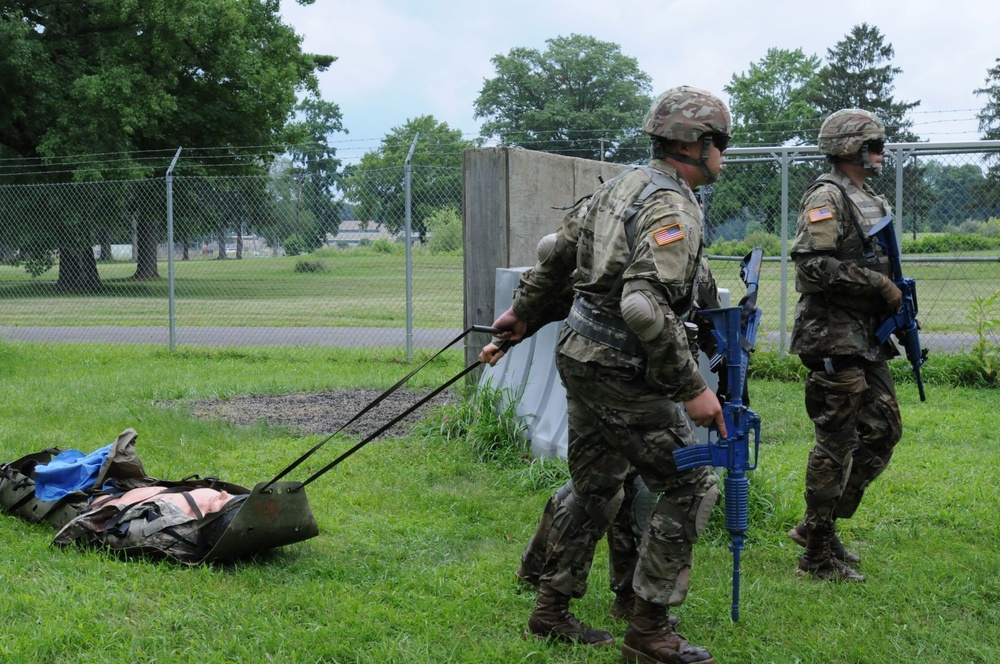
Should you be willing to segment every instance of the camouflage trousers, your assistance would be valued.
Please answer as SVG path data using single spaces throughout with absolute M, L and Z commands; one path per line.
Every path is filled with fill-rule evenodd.
M 638 557 L 638 550 L 642 535 L 648 525 L 655 499 L 633 467 L 626 477 L 623 488 L 624 496 L 617 514 L 606 534 L 608 550 L 610 588 L 617 595 L 632 593 L 632 582 Z M 571 480 L 558 489 L 545 504 L 542 515 L 535 532 L 523 550 L 520 569 L 525 579 L 537 583 L 542 573 L 548 553 L 548 542 L 556 512 L 560 504 L 568 498 L 574 487 Z
M 805 383 L 805 401 L 807 413 L 814 423 L 816 442 L 809 455 L 805 481 L 806 525 L 810 528 L 831 525 L 835 519 L 851 517 L 856 511 L 869 484 L 885 470 L 902 433 L 902 427 L 893 380 L 885 362 L 854 361 L 852 366 L 840 369 L 833 373 L 815 369 L 815 364 L 803 357 L 803 362 L 812 370 Z
M 615 519 L 624 498 L 623 484 L 633 466 L 651 492 L 660 494 L 641 539 L 632 587 L 638 596 L 653 603 L 675 605 L 683 603 L 688 588 L 692 558 L 692 548 L 718 500 L 715 474 L 705 467 L 678 473 L 673 457 L 674 449 L 697 442 L 682 406 L 651 389 L 640 374 L 576 361 L 557 353 L 557 367 L 567 392 L 569 436 L 567 459 L 574 490 L 557 507 L 548 541 L 547 555 L 540 582 L 564 594 L 579 598 L 584 595 L 596 546 Z

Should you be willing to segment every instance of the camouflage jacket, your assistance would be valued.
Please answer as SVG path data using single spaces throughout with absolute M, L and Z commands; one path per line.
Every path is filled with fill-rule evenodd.
M 711 280 L 702 267 L 702 217 L 697 198 L 676 169 L 662 160 L 652 160 L 648 166 L 678 181 L 682 193 L 661 188 L 648 197 L 635 216 L 635 256 L 623 273 L 630 251 L 623 222 L 651 179 L 640 169 L 633 169 L 604 184 L 593 196 L 578 203 L 565 217 L 551 254 L 522 275 L 514 300 L 513 311 L 534 329 L 569 309 L 568 297 L 581 297 L 621 320 L 620 301 L 634 288 L 642 288 L 652 293 L 666 319 L 662 333 L 650 342 L 642 342 L 645 357 L 635 357 L 610 346 L 595 342 L 567 328 L 559 352 L 578 361 L 645 372 L 648 381 L 676 402 L 690 400 L 707 388 L 691 349 L 682 318 L 691 310 L 696 277 Z M 615 287 L 621 273 L 621 290 Z
M 866 183 L 859 189 L 847 175 L 835 168 L 830 172 L 819 177 L 801 199 L 795 240 L 790 251 L 795 264 L 795 288 L 801 295 L 796 307 L 790 349 L 794 354 L 820 356 L 857 355 L 873 361 L 885 360 L 897 354 L 892 345 L 879 345 L 874 332 L 889 312 L 879 291 L 883 277 L 888 271 L 888 261 L 877 244 L 867 238 L 867 230 L 889 211 L 889 203 Z M 848 199 L 836 185 L 841 185 Z M 858 234 L 859 226 L 865 237 Z

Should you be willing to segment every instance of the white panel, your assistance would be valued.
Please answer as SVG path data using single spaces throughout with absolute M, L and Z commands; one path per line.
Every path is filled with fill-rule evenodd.
M 519 419 L 526 427 L 526 434 L 531 442 L 531 451 L 535 456 L 566 457 L 568 441 L 565 392 L 554 363 L 555 349 L 562 321 L 545 326 L 529 339 L 512 348 L 495 367 L 486 367 L 480 380 L 480 385 L 488 383 L 502 391 L 504 402 L 511 398 L 517 399 L 516 412 Z M 527 268 L 497 268 L 494 311 L 499 313 L 510 307 L 520 273 Z M 717 377 L 709 370 L 706 358 L 700 357 L 701 373 L 713 390 L 717 387 Z M 730 297 L 728 289 L 719 289 L 722 306 L 729 306 Z M 702 428 L 698 430 L 701 439 L 707 443 L 708 431 Z

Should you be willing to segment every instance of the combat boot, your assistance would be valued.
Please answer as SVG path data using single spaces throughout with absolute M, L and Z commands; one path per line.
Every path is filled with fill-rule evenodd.
M 540 589 L 536 606 L 528 621 L 528 631 L 524 633 L 525 638 L 551 639 L 594 646 L 612 645 L 614 638 L 609 632 L 589 627 L 577 619 L 569 610 L 570 597 L 543 584 Z
M 632 620 L 634 613 L 634 608 L 635 594 L 630 587 L 627 591 L 623 590 L 616 593 L 616 597 L 609 611 L 609 613 L 613 618 L 627 622 Z M 679 617 L 674 615 L 668 615 L 667 619 L 670 626 L 676 628 L 680 621 Z
M 539 587 L 539 577 L 537 573 L 528 571 L 523 563 L 520 563 L 515 573 L 515 578 L 518 583 L 522 585 L 537 588 Z
M 834 532 L 830 542 L 831 550 L 833 556 L 841 561 L 850 565 L 860 563 L 861 559 L 859 555 L 846 549 L 835 532 Z M 800 546 L 805 547 L 807 539 L 807 528 L 804 520 L 787 532 L 790 539 Z
M 692 645 L 678 633 L 669 619 L 667 608 L 636 597 L 635 602 L 635 615 L 627 628 L 621 653 L 626 662 L 646 664 L 714 664 L 715 660 L 707 650 Z
M 817 579 L 851 582 L 864 582 L 864 577 L 853 569 L 849 565 L 833 555 L 831 544 L 833 535 L 832 524 L 820 524 L 809 530 L 806 540 L 806 550 L 798 559 L 798 574 L 803 575 L 807 574 Z

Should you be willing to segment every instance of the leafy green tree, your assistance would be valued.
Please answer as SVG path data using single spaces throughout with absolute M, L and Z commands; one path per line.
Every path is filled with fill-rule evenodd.
M 40 3 L 32 0 L 7 0 L 0 5 L 0 136 L 3 153 L 33 161 L 44 175 L 31 178 L 48 182 L 134 178 L 163 173 L 176 147 L 228 146 L 227 158 L 244 172 L 260 172 L 261 160 L 246 147 L 278 143 L 300 90 L 317 95 L 316 71 L 326 69 L 335 58 L 302 53 L 300 37 L 280 20 L 278 0 L 146 0 L 138 3 L 103 0 Z M 91 248 L 99 234 L 90 214 L 36 217 L 19 223 L 42 225 L 34 252 L 59 252 L 59 286 L 64 289 L 93 288 L 100 285 Z M 140 200 L 122 199 L 122 210 L 132 218 L 138 243 L 136 278 L 157 278 L 156 245 L 162 234 L 160 210 Z M 116 160 L 83 164 L 63 155 L 117 153 Z M 177 175 L 196 173 L 200 165 L 188 159 L 178 167 Z
M 297 189 L 301 198 L 300 207 L 308 211 L 315 221 L 315 226 L 302 237 L 315 248 L 325 244 L 327 234 L 336 235 L 342 218 L 342 207 L 335 197 L 337 188 L 342 186 L 343 174 L 340 160 L 336 158 L 336 150 L 329 142 L 330 135 L 339 132 L 348 133 L 343 129 L 340 109 L 336 104 L 316 98 L 306 98 L 296 107 L 303 119 L 288 125 L 286 139 L 290 146 L 292 168 L 299 185 Z
M 896 76 L 903 70 L 893 65 L 894 49 L 885 39 L 877 27 L 863 23 L 853 27 L 849 34 L 827 51 L 827 63 L 818 71 L 816 85 L 811 88 L 810 102 L 816 106 L 822 117 L 845 108 L 860 108 L 874 113 L 886 124 L 887 142 L 913 142 L 919 139 L 912 131 L 912 121 L 906 117 L 908 112 L 920 104 L 919 100 L 915 102 L 896 101 L 893 96 Z
M 405 193 L 404 164 L 416 135 L 417 139 L 411 159 L 411 225 L 422 244 L 426 242 L 427 229 L 424 220 L 440 208 L 449 206 L 461 210 L 462 194 L 462 168 L 463 151 L 474 143 L 462 138 L 461 130 L 450 128 L 446 122 L 439 122 L 430 114 L 408 120 L 402 127 L 394 127 L 383 139 L 378 148 L 365 154 L 359 164 L 349 168 L 349 174 L 344 183 L 344 192 L 363 228 L 370 224 L 381 226 L 394 235 L 402 231 L 405 224 Z
M 979 123 L 979 129 L 984 139 L 989 140 L 1000 140 L 1000 58 L 997 58 L 995 65 L 988 70 L 984 87 L 975 91 L 976 96 L 985 96 L 986 100 L 983 108 L 978 115 Z M 976 186 L 974 192 L 978 199 L 990 212 L 990 216 L 1000 216 L 1000 155 L 992 153 L 986 156 L 992 165 L 988 171 L 986 181 Z
M 745 72 L 734 75 L 724 89 L 730 96 L 730 107 L 733 117 L 733 144 L 739 146 L 814 144 L 818 110 L 811 100 L 821 59 L 816 56 L 804 54 L 800 48 L 793 51 L 772 48 Z M 744 226 L 757 220 L 767 232 L 775 233 L 780 225 L 781 199 L 781 165 L 773 161 L 730 166 L 715 188 L 709 216 L 715 226 L 736 222 Z M 818 174 L 817 169 L 800 163 L 793 168 L 793 182 L 809 181 Z
M 641 132 L 642 121 L 652 102 L 650 77 L 639 69 L 637 60 L 622 53 L 619 45 L 583 35 L 547 39 L 545 52 L 527 48 L 514 48 L 506 55 L 497 55 L 491 58 L 497 76 L 485 81 L 474 107 L 476 118 L 485 118 L 480 134 L 487 139 L 496 139 L 505 144 L 563 155 L 622 162 L 644 159 L 648 153 L 648 141 Z
M 827 52 L 827 64 L 817 73 L 818 83 L 813 101 L 824 116 L 844 108 L 860 108 L 872 112 L 885 123 L 887 142 L 914 142 L 920 139 L 912 130 L 912 122 L 907 116 L 910 110 L 919 106 L 920 102 L 896 101 L 893 95 L 895 78 L 903 70 L 893 65 L 894 51 L 877 27 L 863 23 L 852 28 L 851 32 Z M 903 170 L 904 188 L 910 192 L 906 210 L 910 228 L 914 234 L 934 203 L 923 177 L 923 166 L 913 157 Z M 885 161 L 882 176 L 869 181 L 876 191 L 894 198 L 896 169 L 905 165 L 894 163 L 897 155 L 890 153 Z
M 982 188 L 986 181 L 983 171 L 976 164 L 966 164 L 959 166 L 946 165 L 932 159 L 927 165 L 924 175 L 929 187 L 936 197 L 936 201 L 929 213 L 930 222 L 926 230 L 937 232 L 944 231 L 969 219 L 985 220 L 991 216 L 991 211 L 988 206 L 984 206 L 975 193 Z

